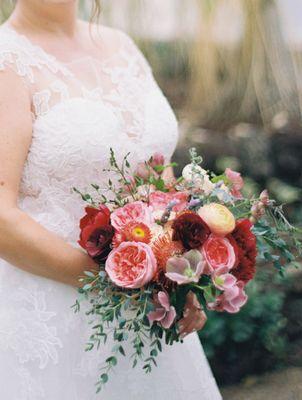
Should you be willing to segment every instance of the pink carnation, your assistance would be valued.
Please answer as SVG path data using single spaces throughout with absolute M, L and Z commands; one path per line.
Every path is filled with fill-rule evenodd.
M 134 289 L 141 288 L 152 280 L 157 271 L 157 261 L 150 246 L 144 243 L 138 242 L 123 242 L 109 254 L 105 265 L 105 269 L 110 278 L 117 286 L 127 288 Z
M 111 223 L 114 228 L 119 231 L 131 222 L 135 221 L 144 223 L 145 225 L 150 226 L 154 221 L 150 207 L 146 204 L 140 201 L 129 203 L 123 207 L 119 208 L 113 212 L 112 211 L 111 218 Z
M 149 197 L 149 200 L 150 204 L 154 211 L 157 210 L 165 210 L 169 204 L 170 203 L 176 203 L 173 207 L 173 211 L 178 212 L 182 211 L 186 208 L 188 200 L 188 196 L 186 193 L 182 192 L 166 192 L 156 191 L 152 193 L 151 193 Z

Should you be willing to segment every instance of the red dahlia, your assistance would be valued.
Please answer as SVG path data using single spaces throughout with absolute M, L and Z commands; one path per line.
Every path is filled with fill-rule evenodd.
M 172 239 L 175 241 L 180 241 L 187 250 L 200 248 L 208 238 L 211 232 L 209 228 L 199 215 L 188 211 L 181 214 L 176 218 L 172 225 L 173 233 Z
M 237 262 L 235 266 L 232 271 L 232 273 L 239 281 L 243 281 L 245 284 L 254 278 L 256 270 L 256 257 L 257 255 L 256 238 L 251 229 L 253 225 L 252 224 L 249 219 L 244 219 L 237 221 L 235 229 L 228 237 L 234 247 L 237 258 Z

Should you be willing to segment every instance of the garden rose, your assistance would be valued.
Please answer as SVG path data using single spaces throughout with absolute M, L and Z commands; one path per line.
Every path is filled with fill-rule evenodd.
M 149 227 L 154 221 L 152 214 L 152 209 L 146 204 L 140 201 L 135 202 L 129 203 L 122 207 L 112 212 L 111 217 L 111 223 L 115 229 L 119 231 L 123 228 L 129 223 L 134 221 L 143 223 Z
M 138 242 L 124 242 L 111 252 L 108 257 L 105 265 L 105 269 L 109 276 L 109 277 L 117 286 L 132 289 L 141 288 L 153 279 L 157 271 L 157 264 L 156 259 L 150 246 L 144 243 Z
M 200 216 L 192 212 L 184 212 L 178 217 L 174 221 L 172 225 L 173 234 L 172 238 L 173 240 L 182 242 L 183 245 L 187 250 L 200 248 L 210 235 L 210 231 L 207 225 Z
M 236 256 L 235 249 L 227 238 L 223 238 L 212 234 L 210 236 L 204 244 L 202 248 L 202 253 L 208 265 L 211 272 L 220 268 L 226 268 L 230 270 L 235 266 L 236 260 Z
M 232 273 L 237 279 L 246 283 L 253 279 L 256 272 L 256 257 L 257 255 L 256 238 L 254 234 L 251 230 L 253 224 L 247 219 L 243 219 L 238 221 L 235 229 L 230 236 L 235 242 L 237 246 L 238 258 L 238 262 L 232 271 Z
M 188 199 L 188 195 L 186 193 L 182 192 L 167 192 L 167 193 L 159 191 L 154 191 L 156 192 L 151 193 L 149 197 L 149 203 L 152 208 L 157 212 L 159 211 L 157 210 L 165 210 L 168 206 L 170 204 L 176 203 L 175 204 L 172 208 L 173 211 L 178 212 L 182 211 L 186 208 Z
M 198 210 L 199 215 L 204 221 L 208 226 L 213 233 L 220 236 L 224 236 L 230 233 L 234 230 L 235 226 L 235 218 L 233 214 L 228 210 L 228 208 L 223 205 L 216 203 L 212 203 L 205 205 Z
M 100 259 L 105 258 L 108 254 L 110 250 L 110 246 L 114 233 L 114 229 L 110 223 L 110 210 L 104 205 L 100 205 L 99 208 L 94 208 L 89 206 L 85 208 L 86 214 L 80 221 L 80 239 L 78 242 L 82 248 L 84 248 L 90 256 L 95 259 L 100 257 Z

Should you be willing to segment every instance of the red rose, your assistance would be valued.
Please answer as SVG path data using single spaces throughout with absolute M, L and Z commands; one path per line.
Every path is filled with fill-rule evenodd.
M 110 251 L 110 246 L 114 233 L 114 229 L 110 223 L 110 210 L 104 205 L 100 205 L 98 209 L 89 206 L 85 208 L 86 214 L 80 221 L 80 239 L 78 242 L 82 248 L 84 248 L 87 252 L 92 258 L 97 259 L 95 258 L 103 259 L 107 256 Z
M 239 281 L 243 281 L 245 284 L 254 278 L 256 270 L 256 257 L 257 255 L 256 238 L 251 229 L 253 225 L 248 219 L 244 219 L 237 221 L 235 229 L 228 237 L 235 249 L 235 252 L 237 256 L 237 262 L 235 266 L 232 271 L 232 273 Z
M 199 215 L 192 212 L 184 212 L 178 217 L 174 221 L 172 226 L 173 232 L 172 240 L 176 241 L 180 241 L 186 249 L 196 249 L 201 247 L 208 238 L 211 232 L 209 228 Z

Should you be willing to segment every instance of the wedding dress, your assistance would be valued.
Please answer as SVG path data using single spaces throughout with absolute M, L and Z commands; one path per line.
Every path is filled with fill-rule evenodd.
M 98 183 L 101 187 L 108 177 L 102 170 L 107 166 L 110 146 L 114 149 L 118 159 L 129 152 L 132 163 L 147 159 L 156 151 L 160 151 L 169 159 L 174 151 L 178 136 L 176 119 L 166 99 L 155 82 L 149 65 L 132 40 L 124 33 L 117 31 L 119 46 L 114 55 L 102 59 L 101 54 L 94 57 L 86 57 L 67 63 L 63 63 L 8 25 L 0 27 L 0 80 L 2 71 L 10 68 L 24 82 L 31 96 L 33 124 L 32 141 L 24 167 L 19 196 L 19 207 L 45 227 L 59 235 L 76 247 L 79 233 L 78 222 L 83 213 L 83 201 L 71 190 L 75 186 L 82 191 L 89 190 L 90 183 Z M 158 365 L 149 376 L 138 367 L 133 369 L 129 360 L 123 357 L 104 390 L 95 395 L 99 366 L 110 353 L 111 347 L 110 342 L 98 351 L 84 352 L 85 344 L 89 338 L 90 330 L 84 310 L 76 315 L 71 307 L 78 296 L 76 288 L 25 272 L 0 259 L 0 400 L 92 400 L 96 399 L 115 400 L 167 400 L 219 400 L 221 397 L 196 334 L 189 335 L 182 344 L 164 348 L 158 359 Z

